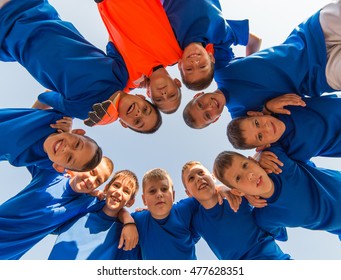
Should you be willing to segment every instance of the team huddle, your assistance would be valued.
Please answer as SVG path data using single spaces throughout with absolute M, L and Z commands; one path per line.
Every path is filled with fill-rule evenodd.
M 320 230 L 341 236 L 341 172 L 315 165 L 313 156 L 340 157 L 341 113 L 339 99 L 333 92 L 341 91 L 341 77 L 338 70 L 341 59 L 341 3 L 337 1 L 327 5 L 295 27 L 284 43 L 261 50 L 261 38 L 249 31 L 249 20 L 229 20 L 223 17 L 219 0 L 95 0 L 99 13 L 108 33 L 109 40 L 105 52 L 88 42 L 72 23 L 63 20 L 47 0 L 0 0 L 0 60 L 4 62 L 18 62 L 45 88 L 31 108 L 0 108 L 0 122 L 2 141 L 0 159 L 16 167 L 26 167 L 32 178 L 24 189 L 0 205 L 0 260 L 19 259 L 49 234 L 56 234 L 56 240 L 48 258 L 52 260 L 197 260 L 196 244 L 202 238 L 219 260 L 291 260 L 290 252 L 283 252 L 276 241 L 287 241 L 287 228 L 299 227 L 312 230 Z M 254 158 L 235 151 L 222 151 L 215 157 L 211 170 L 195 158 L 188 159 L 179 172 L 187 198 L 175 202 L 175 190 L 171 176 L 164 168 L 154 168 L 146 172 L 140 182 L 133 169 L 114 171 L 114 160 L 106 155 L 95 139 L 86 135 L 86 130 L 72 128 L 74 118 L 82 120 L 89 130 L 116 122 L 138 133 L 155 135 L 169 114 L 182 114 L 185 124 L 192 129 L 203 129 L 219 120 L 225 106 L 233 119 L 227 125 L 227 139 L 236 150 L 256 150 Z M 183 87 L 197 92 L 179 113 Z M 139 188 L 145 208 L 132 211 Z M 245 57 L 234 57 L 233 45 L 245 46 Z M 171 77 L 167 67 L 176 65 L 182 80 Z M 213 82 L 218 86 L 213 92 L 204 92 Z M 133 89 L 141 89 L 145 94 L 132 94 Z M 306 141 L 307 134 L 314 141 Z

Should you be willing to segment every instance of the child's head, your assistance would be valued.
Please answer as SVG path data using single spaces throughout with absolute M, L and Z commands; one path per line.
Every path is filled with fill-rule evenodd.
M 156 105 L 161 112 L 168 114 L 174 113 L 180 105 L 181 101 L 181 82 L 177 79 L 172 79 L 166 70 L 162 67 L 152 73 L 149 80 L 147 87 L 147 95 L 151 98 L 152 102 Z
M 213 172 L 216 178 L 225 185 L 231 188 L 231 192 L 236 195 L 242 195 L 246 194 L 263 196 L 267 194 L 273 190 L 273 183 L 263 168 L 261 168 L 255 160 L 249 157 L 248 158 L 238 153 L 230 151 L 224 151 L 219 154 L 216 158 L 214 164 Z
M 146 99 L 145 96 L 137 94 L 136 95 L 130 94 L 120 91 L 120 99 L 118 107 L 120 122 L 123 127 L 128 127 L 133 130 L 140 133 L 151 134 L 158 130 L 162 123 L 162 118 L 160 113 L 157 107 Z
M 148 208 L 152 216 L 156 219 L 161 219 L 166 218 L 169 214 L 173 205 L 175 192 L 174 192 L 172 180 L 169 175 L 165 170 L 159 168 L 155 168 L 145 173 L 142 183 L 143 193 L 142 198 L 144 203 Z
M 202 204 L 211 200 L 215 197 L 216 193 L 214 177 L 212 175 L 200 162 L 196 161 L 189 161 L 183 166 L 182 171 L 182 181 L 185 187 L 185 190 L 188 196 L 193 197 L 198 200 Z
M 62 173 L 66 169 L 81 172 L 92 170 L 99 164 L 102 158 L 102 150 L 93 139 L 85 135 L 85 131 L 81 129 L 75 129 L 70 132 L 61 132 L 52 134 L 44 141 L 43 148 L 49 158 L 53 163 L 53 166 L 57 171 Z
M 230 142 L 234 148 L 239 149 L 249 149 L 258 148 L 262 149 L 267 147 L 271 144 L 279 140 L 283 134 L 285 130 L 285 124 L 278 119 L 270 115 L 261 115 L 257 116 L 245 116 L 234 119 L 228 124 L 227 129 L 227 136 Z
M 183 117 L 185 122 L 188 126 L 192 128 L 199 129 L 203 128 L 218 120 L 224 108 L 226 101 L 225 97 L 222 92 L 216 91 L 212 93 L 200 93 L 196 94 L 190 102 L 186 106 L 183 111 Z
M 103 156 L 101 162 L 93 169 L 87 172 L 82 172 L 68 171 L 71 177 L 70 185 L 73 190 L 78 193 L 90 193 L 104 183 L 111 175 L 113 171 L 114 167 L 113 162 L 107 157 Z
M 123 170 L 116 172 L 110 181 L 105 187 L 104 192 L 106 195 L 106 207 L 111 210 L 116 211 L 120 211 L 124 206 L 129 207 L 133 205 L 135 201 L 135 196 L 138 191 L 139 187 L 137 176 L 132 171 L 126 170 Z
M 208 45 L 207 48 L 204 48 L 201 43 L 191 43 L 184 49 L 182 57 L 178 62 L 178 66 L 182 79 L 182 80 L 186 87 L 192 90 L 202 90 L 208 87 L 211 83 L 213 79 L 214 73 L 214 65 L 215 61 L 214 56 L 212 52 L 211 45 Z

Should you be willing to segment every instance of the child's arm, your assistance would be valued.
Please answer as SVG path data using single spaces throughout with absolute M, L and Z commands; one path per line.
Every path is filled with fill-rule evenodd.
M 216 186 L 216 188 L 218 195 L 218 201 L 220 205 L 223 203 L 223 199 L 226 198 L 231 208 L 234 212 L 237 212 L 242 201 L 242 197 L 238 196 L 235 195 L 231 193 L 229 188 L 227 186 L 223 185 L 218 185 L 220 186 Z
M 118 216 L 119 220 L 123 223 L 123 227 L 120 238 L 118 248 L 120 249 L 124 246 L 123 250 L 127 251 L 132 249 L 135 248 L 138 242 L 139 237 L 136 225 L 134 220 L 128 211 L 124 208 L 123 207 L 120 211 Z
M 249 35 L 248 43 L 246 47 L 246 56 L 248 56 L 260 50 L 261 45 L 262 41 L 262 39 L 258 36 L 250 32 Z
M 63 117 L 62 119 L 58 120 L 57 120 L 55 124 L 50 124 L 51 127 L 55 129 L 59 132 L 71 132 L 72 128 L 73 120 L 71 117 Z
M 253 156 L 254 160 L 257 157 L 258 164 L 269 174 L 270 173 L 280 174 L 282 171 L 279 167 L 279 166 L 283 166 L 283 164 L 273 152 L 269 151 L 262 151 Z
M 290 115 L 290 111 L 284 108 L 286 106 L 292 105 L 293 106 L 301 106 L 305 108 L 306 104 L 302 99 L 302 97 L 296 94 L 292 93 L 288 93 L 272 99 L 268 101 L 264 104 L 263 113 L 266 114 L 276 113 L 279 114 L 286 114 Z

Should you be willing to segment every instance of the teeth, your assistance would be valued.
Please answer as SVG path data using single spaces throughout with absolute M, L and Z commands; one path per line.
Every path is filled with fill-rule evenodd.
M 56 153 L 60 146 L 62 141 L 61 140 L 55 145 L 55 149 L 54 152 Z
M 128 112 L 128 114 L 132 112 L 135 106 L 135 103 L 133 103 L 129 108 L 127 114 Z

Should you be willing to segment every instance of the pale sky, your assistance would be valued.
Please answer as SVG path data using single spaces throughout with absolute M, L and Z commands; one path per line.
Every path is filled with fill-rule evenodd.
M 111 125 L 91 128 L 83 126 L 82 122 L 77 119 L 74 123 L 74 128 L 83 127 L 91 137 L 95 138 L 102 147 L 105 154 L 113 160 L 116 171 L 123 169 L 129 169 L 135 172 L 141 181 L 144 173 L 150 169 L 157 167 L 166 169 L 173 179 L 176 192 L 176 200 L 186 197 L 181 181 L 181 168 L 184 163 L 190 160 L 199 160 L 211 170 L 214 159 L 218 153 L 224 150 L 233 150 L 225 135 L 226 125 L 230 119 L 226 108 L 218 122 L 202 130 L 194 130 L 187 127 L 182 120 L 182 109 L 193 96 L 195 92 L 182 88 L 183 95 L 182 104 L 178 111 L 172 115 L 163 115 L 163 124 L 159 131 L 152 135 L 141 135 L 123 128 L 117 123 Z M 298 0 L 279 1 L 275 0 L 221 0 L 224 16 L 229 19 L 250 19 L 250 30 L 263 38 L 262 48 L 273 46 L 282 42 L 295 26 L 329 2 L 325 0 L 308 1 Z M 341 259 L 341 248 L 338 236 L 322 232 L 298 229 L 288 229 L 289 238 L 288 242 L 278 242 L 283 251 L 291 255 L 295 259 L 307 260 L 312 259 Z M 0 62 L 0 75 L 1 107 L 31 107 L 38 94 L 45 90 L 29 75 L 26 70 L 16 63 L 6 63 Z M 72 22 L 89 41 L 104 50 L 108 36 L 99 16 L 96 5 L 93 1 L 76 0 L 72 1 L 60 0 L 49 1 L 59 12 L 62 19 Z M 5 162 L 0 162 L 0 169 L 3 185 L 0 194 L 0 203 L 5 201 L 25 187 L 30 182 L 30 176 L 25 169 L 11 166 Z M 46 259 L 53 245 L 55 236 L 48 236 L 23 257 L 23 259 Z M 198 259 L 215 259 L 204 241 L 200 241 L 197 248 Z M 341 159 L 325 159 L 320 158 L 315 160 L 318 165 L 328 168 L 337 169 L 341 164 Z M 143 206 L 140 192 L 132 209 Z M 244 56 L 245 48 L 236 48 L 234 53 L 238 56 Z M 171 67 L 170 71 L 174 77 L 181 78 L 176 67 Z M 216 89 L 214 82 L 208 90 Z M 253 151 L 249 151 L 246 155 L 252 155 Z

